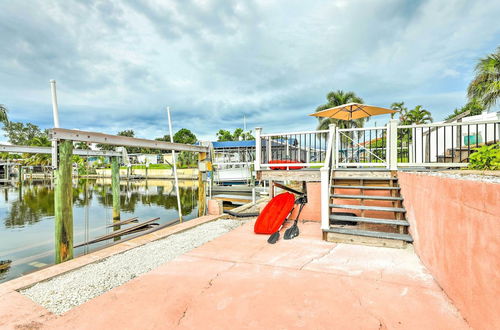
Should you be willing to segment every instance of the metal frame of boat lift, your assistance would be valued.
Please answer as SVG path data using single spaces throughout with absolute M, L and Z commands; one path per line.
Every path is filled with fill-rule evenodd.
M 208 147 L 203 146 L 191 145 L 161 141 L 113 135 L 96 132 L 83 131 L 59 128 L 53 128 L 49 130 L 49 136 L 52 141 L 52 165 L 55 170 L 57 167 L 57 141 L 62 140 L 66 140 L 93 143 L 97 143 L 120 146 L 136 147 L 174 151 L 208 152 Z
M 52 148 L 50 147 L 26 146 L 18 145 L 0 145 L 0 152 L 17 153 L 43 154 L 52 154 Z M 73 154 L 81 156 L 95 156 L 114 157 L 118 157 L 122 156 L 122 152 L 114 151 L 94 150 L 74 149 Z

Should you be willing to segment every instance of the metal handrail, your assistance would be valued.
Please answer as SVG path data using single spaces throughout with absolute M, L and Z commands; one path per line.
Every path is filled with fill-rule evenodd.
M 388 128 L 385 126 L 381 126 L 383 127 L 368 127 L 354 128 L 338 129 L 339 132 L 356 131 L 373 130 L 377 130 L 384 129 Z
M 289 135 L 309 134 L 322 134 L 327 133 L 330 131 L 328 130 L 317 130 L 315 131 L 301 131 L 297 132 L 279 133 L 267 133 L 259 135 L 262 137 L 286 136 Z
M 455 126 L 462 126 L 471 125 L 492 124 L 496 124 L 500 123 L 499 119 L 495 120 L 479 121 L 465 121 L 453 123 L 431 123 L 427 124 L 411 125 L 398 125 L 397 128 L 429 128 L 434 127 Z

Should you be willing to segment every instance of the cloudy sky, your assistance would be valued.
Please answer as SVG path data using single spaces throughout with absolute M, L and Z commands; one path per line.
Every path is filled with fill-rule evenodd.
M 49 79 L 57 79 L 61 127 L 112 133 L 125 129 L 134 129 L 137 136 L 151 138 L 167 133 L 166 106 L 170 105 L 173 114 L 174 128 L 188 127 L 201 138 L 214 138 L 217 129 L 242 127 L 245 115 L 249 129 L 260 125 L 267 132 L 313 129 L 318 122 L 307 115 L 324 102 L 328 90 L 353 90 L 369 104 L 387 106 L 396 101 L 404 101 L 411 107 L 420 104 L 432 112 L 435 120 L 439 120 L 466 102 L 465 89 L 472 76 L 476 61 L 500 45 L 500 1 L 492 0 L 407 0 L 282 0 L 230 1 L 226 0 L 132 1 L 21 0 L 15 1 L 0 0 L 0 102 L 8 107 L 11 121 L 31 121 L 45 128 L 52 124 Z M 371 119 L 370 125 L 386 123 L 387 117 Z

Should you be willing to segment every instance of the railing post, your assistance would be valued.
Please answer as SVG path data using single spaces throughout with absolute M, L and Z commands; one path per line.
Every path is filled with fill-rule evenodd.
M 330 169 L 333 169 L 335 165 L 335 161 L 334 160 L 336 156 L 335 149 L 336 141 L 336 129 L 337 129 L 335 124 L 330 124 L 329 127 L 326 155 L 325 156 L 324 166 L 320 170 L 320 177 L 321 183 L 320 187 L 321 193 L 321 229 L 325 230 L 329 229 L 329 221 L 330 209 L 329 205 L 330 199 Z
M 337 145 L 336 140 L 337 128 L 336 124 L 331 123 L 333 124 L 329 124 L 329 139 L 332 143 L 331 144 L 331 160 L 330 167 L 332 168 L 336 168 L 337 164 Z M 325 162 L 326 164 L 326 159 Z
M 272 137 L 268 135 L 266 144 L 267 148 L 267 158 L 266 162 L 269 163 L 272 159 Z
M 255 157 L 255 171 L 260 171 L 261 159 L 262 151 L 261 136 L 262 128 L 260 127 L 256 127 L 255 130 L 256 147 L 255 152 L 256 152 Z
M 391 119 L 387 125 L 387 134 L 386 157 L 387 165 L 388 169 L 393 170 L 397 170 L 397 129 L 398 119 Z
M 330 188 L 329 175 L 329 168 L 325 166 L 320 169 L 321 191 L 321 230 L 325 230 L 329 229 L 329 192 Z

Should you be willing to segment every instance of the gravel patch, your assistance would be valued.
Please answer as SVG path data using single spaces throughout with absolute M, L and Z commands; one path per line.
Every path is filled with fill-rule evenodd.
M 139 275 L 147 272 L 177 257 L 242 225 L 245 222 L 238 220 L 216 220 L 167 237 L 109 257 L 101 261 L 96 262 L 67 273 L 37 284 L 20 292 L 52 312 L 59 315 L 89 300 L 129 281 Z

